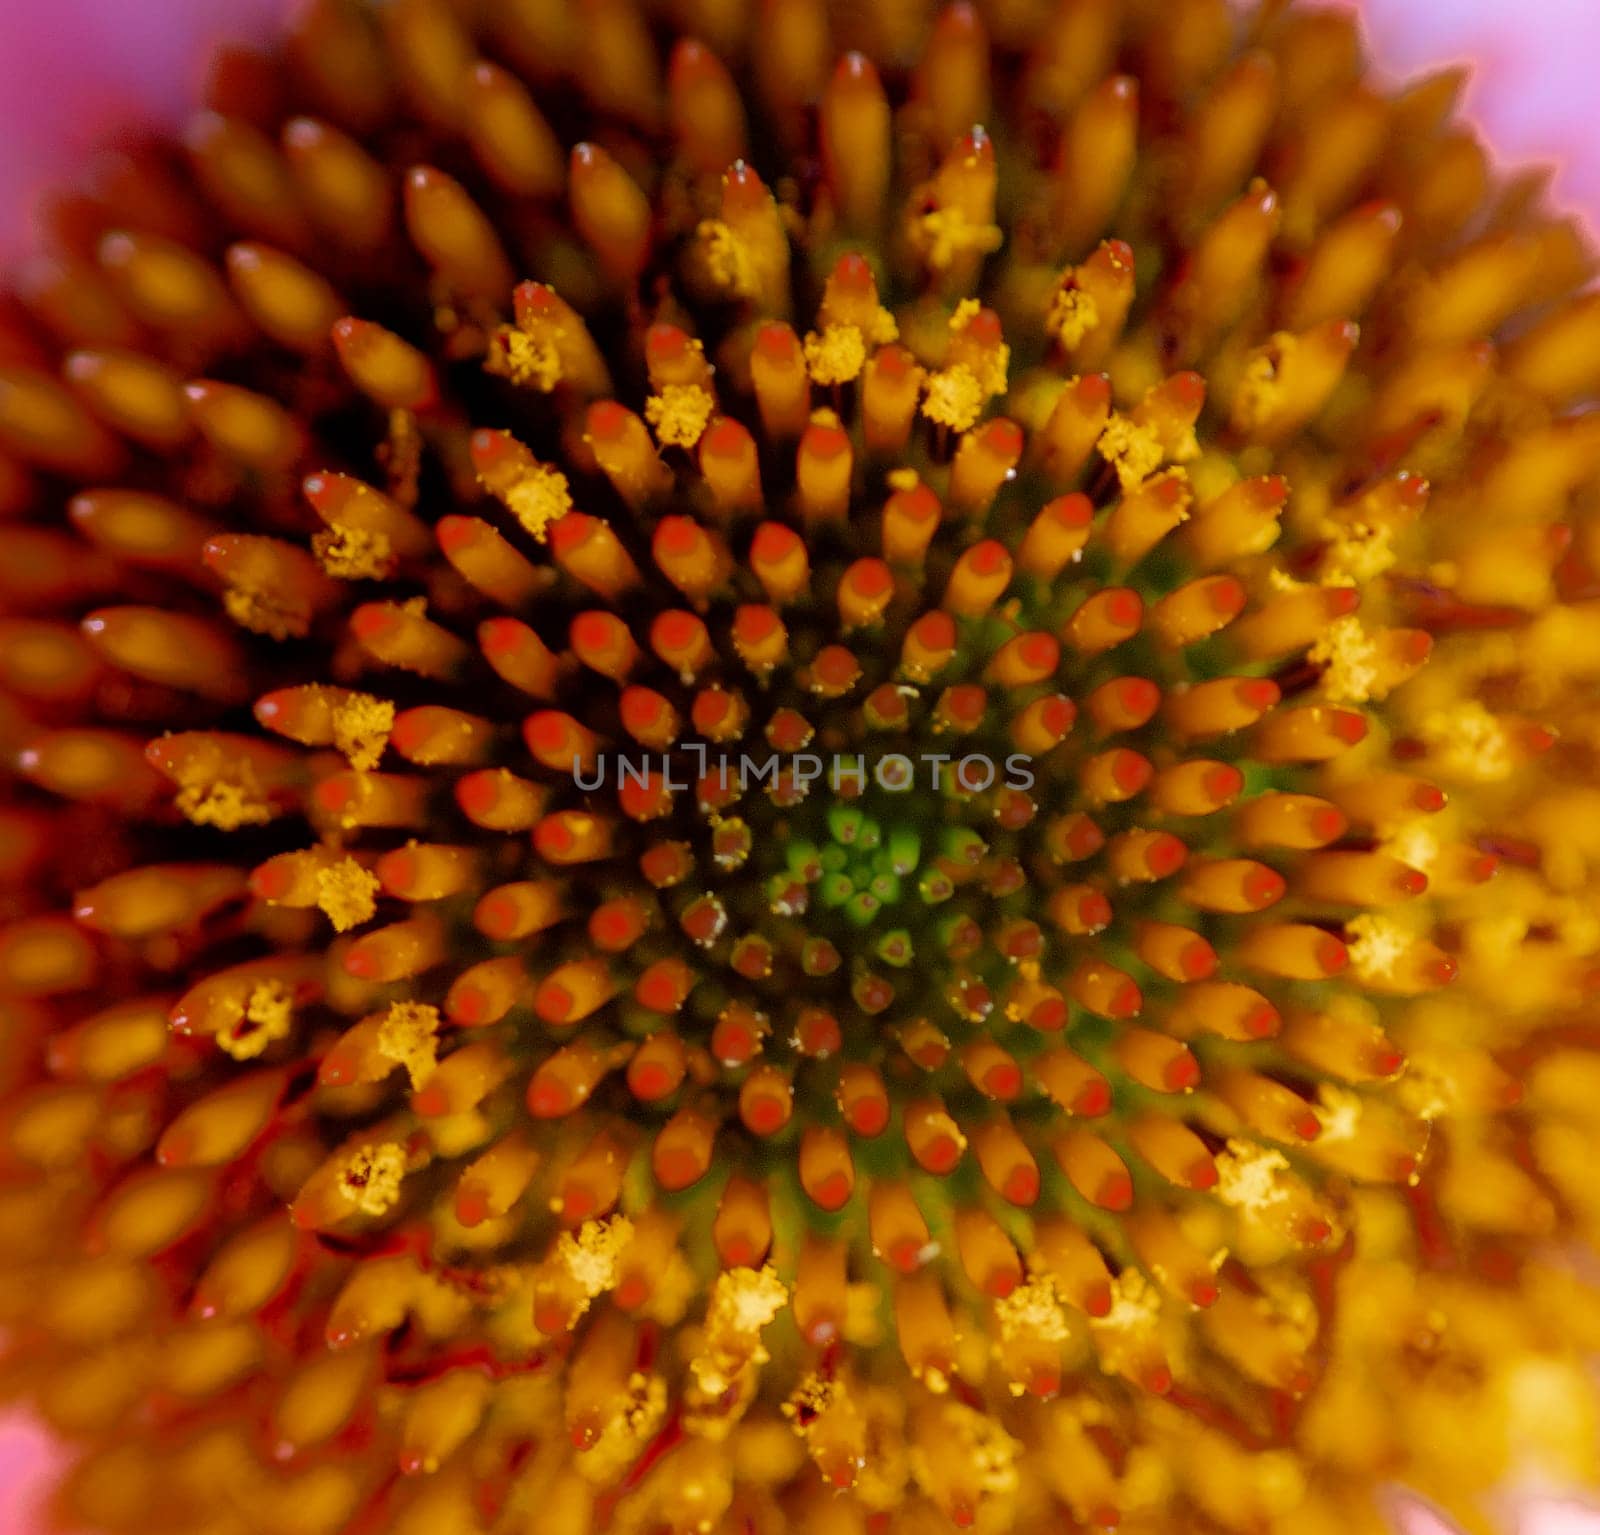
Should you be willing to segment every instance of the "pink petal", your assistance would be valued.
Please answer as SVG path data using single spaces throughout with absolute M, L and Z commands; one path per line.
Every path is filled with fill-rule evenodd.
M 1559 204 L 1585 213 L 1592 224 L 1600 215 L 1600 140 L 1594 133 L 1590 108 L 1600 67 L 1600 7 L 1591 0 L 1333 0 L 1361 13 L 1372 53 L 1390 78 L 1401 79 L 1461 62 L 1475 69 L 1464 104 L 1489 145 L 1508 163 L 1547 162 L 1558 166 L 1554 193 Z
M 18 1409 L 0 1413 L 0 1528 L 18 1535 L 45 1529 L 44 1506 L 64 1457 L 61 1449 L 32 1416 Z
M 1600 1535 L 1600 1509 L 1592 1503 L 1566 1498 L 1541 1496 L 1530 1498 L 1523 1502 L 1516 1524 L 1516 1535 Z
M 30 209 L 42 192 L 71 173 L 88 150 L 104 144 L 126 125 L 175 121 L 193 99 L 204 60 L 216 41 L 266 35 L 287 7 L 282 0 L 7 0 L 0 4 L 0 257 L 12 256 L 28 240 Z
M 1433 1505 L 1420 1497 L 1401 1488 L 1391 1488 L 1383 1495 L 1381 1505 L 1398 1535 L 1463 1535 L 1458 1527 Z

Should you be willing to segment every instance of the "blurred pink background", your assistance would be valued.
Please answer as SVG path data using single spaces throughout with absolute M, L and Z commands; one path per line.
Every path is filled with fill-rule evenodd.
M 206 44 L 220 37 L 259 34 L 286 8 L 286 0 L 0 0 L 0 258 L 14 255 L 26 240 L 26 209 L 36 196 L 116 124 L 134 117 L 172 117 L 194 91 Z M 1591 131 L 1589 112 L 1600 55 L 1600 4 L 1595 0 L 1319 0 L 1334 5 L 1355 5 L 1365 13 L 1374 51 L 1389 74 L 1398 77 L 1467 59 L 1479 67 L 1466 104 L 1508 162 L 1556 161 L 1558 197 L 1567 205 L 1600 215 L 1600 136 Z
M 0 0 L 0 261 L 27 249 L 30 206 L 41 190 L 70 173 L 82 156 L 123 122 L 173 119 L 193 95 L 207 46 L 220 38 L 259 36 L 286 7 L 285 0 Z M 1600 0 L 1325 0 L 1362 9 L 1374 53 L 1387 76 L 1395 79 L 1465 60 L 1476 67 L 1466 107 L 1507 163 L 1555 163 L 1557 200 L 1600 221 L 1600 138 L 1590 117 L 1600 63 Z M 0 1531 L 21 1535 L 36 1527 L 38 1503 L 53 1460 L 48 1439 L 25 1417 L 0 1414 Z M 1600 1535 L 1600 1514 L 1551 1497 L 1528 1499 L 1510 1525 L 1521 1535 Z M 1443 1535 L 1450 1528 L 1420 1504 L 1400 1499 L 1395 1516 L 1408 1535 Z

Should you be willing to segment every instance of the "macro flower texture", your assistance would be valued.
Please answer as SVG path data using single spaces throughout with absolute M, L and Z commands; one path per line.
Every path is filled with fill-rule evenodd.
M 1600 1229 L 1600 413 L 1600 315 L 1590 247 L 1531 176 L 1499 176 L 1455 113 L 1460 73 L 1376 84 L 1349 14 L 1270 0 L 580 0 L 304 0 L 271 47 L 223 49 L 181 134 L 134 146 L 50 206 L 51 241 L 0 309 L 0 1330 L 0 1383 L 70 1447 L 58 1519 L 106 1535 L 736 1535 L 1127 1531 L 1131 1535 L 1379 1535 L 1387 1485 L 1412 1488 L 1478 1531 L 1494 1489 L 1534 1459 L 1574 1486 L 1597 1482 Z

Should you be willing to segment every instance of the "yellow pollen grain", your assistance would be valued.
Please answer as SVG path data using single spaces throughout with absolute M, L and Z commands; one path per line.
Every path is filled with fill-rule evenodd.
M 567 1270 L 585 1298 L 585 1304 L 614 1287 L 617 1281 L 619 1258 L 634 1237 L 633 1223 L 623 1216 L 616 1216 L 608 1220 L 589 1220 L 582 1223 L 577 1232 L 563 1232 L 557 1243 L 556 1258 Z
M 391 702 L 364 693 L 353 693 L 336 706 L 333 712 L 334 745 L 347 759 L 353 769 L 359 772 L 372 771 L 380 761 L 394 723 L 395 709 Z
M 1008 371 L 1011 352 L 1009 346 L 1002 344 L 987 351 L 979 360 L 974 373 L 987 398 L 994 398 L 1005 393 L 1008 386 Z
M 696 384 L 668 384 L 645 402 L 645 416 L 661 444 L 692 448 L 703 434 L 716 405 L 709 392 Z
M 965 366 L 972 375 L 985 401 L 1006 392 L 1011 348 L 1002 342 L 975 348 L 965 342 L 966 333 L 983 308 L 976 299 L 966 299 L 957 305 L 948 322 L 953 356 L 960 360 L 944 370 L 947 374 L 956 366 Z
M 936 423 L 957 431 L 966 431 L 976 423 L 986 399 L 983 388 L 974 372 L 964 362 L 929 375 L 921 408 L 923 414 Z
M 1327 525 L 1327 531 L 1332 535 L 1319 579 L 1323 586 L 1365 585 L 1374 581 L 1393 566 L 1397 557 L 1393 544 L 1393 530 L 1386 525 L 1358 522 L 1345 525 Z
M 697 235 L 703 243 L 707 270 L 715 283 L 732 296 L 739 298 L 752 298 L 758 291 L 756 265 L 748 246 L 727 224 L 720 220 L 706 219 L 697 226 Z
M 807 369 L 815 383 L 827 386 L 845 383 L 857 377 L 864 366 L 866 358 L 865 342 L 860 330 L 852 324 L 830 324 L 819 333 L 814 331 L 807 334 L 804 344 L 804 352 Z
M 1071 1334 L 1062 1299 L 1051 1275 L 1039 1272 L 996 1303 L 993 1311 L 1003 1340 L 1032 1339 L 1052 1344 L 1066 1341 Z
M 560 471 L 543 464 L 535 464 L 503 493 L 501 498 L 525 530 L 540 543 L 547 539 L 549 527 L 573 509 L 568 479 Z
M 1501 781 L 1510 776 L 1512 769 L 1510 742 L 1502 725 L 1480 701 L 1470 700 L 1450 709 L 1437 711 L 1423 719 L 1420 734 L 1437 756 L 1441 769 L 1452 776 L 1483 782 Z
M 939 208 L 924 214 L 918 222 L 918 234 L 925 249 L 928 265 L 935 271 L 944 271 L 954 263 L 958 256 L 967 253 L 990 254 L 1003 244 L 1003 234 L 998 225 L 974 223 L 958 208 Z
M 344 932 L 371 919 L 376 909 L 376 894 L 380 883 L 376 876 L 351 857 L 347 857 L 317 871 L 317 906 L 325 913 L 337 931 Z
M 1283 402 L 1285 395 L 1282 376 L 1285 361 L 1300 344 L 1295 336 L 1286 332 L 1279 332 L 1251 354 L 1245 366 L 1234 404 L 1234 415 L 1246 431 L 1257 430 L 1271 420 Z
M 1331 702 L 1364 702 L 1376 696 L 1380 676 L 1378 647 L 1358 618 L 1352 615 L 1337 619 L 1327 625 L 1307 656 L 1311 662 L 1324 667 L 1321 683 L 1322 694 Z
M 1224 1203 L 1241 1210 L 1259 1213 L 1288 1199 L 1288 1190 L 1281 1180 L 1281 1175 L 1289 1172 L 1289 1162 L 1280 1152 L 1235 1139 L 1228 1142 L 1226 1150 L 1215 1158 L 1218 1174 L 1217 1197 Z
M 1048 332 L 1057 337 L 1063 347 L 1069 350 L 1078 346 L 1100 321 L 1098 307 L 1092 295 L 1078 288 L 1064 286 L 1056 290 L 1045 324 Z
M 1363 1104 L 1361 1097 L 1353 1091 L 1325 1083 L 1319 1088 L 1317 1098 L 1317 1116 L 1321 1127 L 1318 1138 L 1319 1144 L 1338 1144 L 1353 1141 L 1360 1133 Z
M 413 1089 L 419 1088 L 437 1067 L 438 1032 L 441 1020 L 438 1010 L 429 1005 L 412 1002 L 394 1002 L 380 1020 L 377 1035 L 377 1046 L 380 1053 L 398 1064 L 404 1065 L 410 1077 Z
M 222 595 L 223 606 L 229 617 L 242 628 L 275 640 L 305 636 L 310 626 L 310 614 L 308 608 L 285 605 L 266 589 L 236 585 L 228 588 Z
M 658 1375 L 637 1371 L 628 1376 L 622 1405 L 606 1423 L 598 1437 L 578 1460 L 578 1468 L 586 1480 L 597 1486 L 613 1486 L 635 1461 L 646 1444 L 655 1434 L 666 1414 L 668 1399 L 666 1382 Z
M 1124 415 L 1112 413 L 1096 445 L 1101 457 L 1115 469 L 1122 490 L 1126 493 L 1142 485 L 1162 464 L 1164 453 L 1159 436 L 1152 428 L 1140 425 Z
M 1139 1336 L 1147 1334 L 1154 1329 L 1160 1310 L 1160 1296 L 1137 1269 L 1128 1268 L 1112 1281 L 1112 1303 L 1105 1316 L 1091 1319 L 1090 1325 L 1097 1333 Z
M 256 984 L 247 996 L 243 1010 L 234 1022 L 218 1031 L 216 1038 L 219 1048 L 234 1059 L 242 1061 L 259 1057 L 271 1043 L 288 1035 L 292 1016 L 292 994 L 284 983 L 274 979 Z
M 1274 567 L 1268 574 L 1269 589 L 1275 592 L 1289 592 L 1306 590 L 1311 583 L 1300 580 L 1281 567 Z
M 948 326 L 951 335 L 957 335 L 966 331 L 981 311 L 982 306 L 976 298 L 967 298 L 960 301 L 949 317 Z
M 835 1441 L 866 1443 L 867 1423 L 855 1394 L 844 1380 L 836 1376 L 827 1380 L 812 1372 L 804 1377 L 781 1407 L 782 1414 L 789 1420 L 800 1439 L 808 1445 L 822 1436 L 822 1420 L 827 1418 L 830 1437 Z
M 225 831 L 234 830 L 242 826 L 265 824 L 273 818 L 273 811 L 248 762 L 232 763 L 228 774 L 186 776 L 174 802 L 179 811 L 194 824 L 212 826 Z
M 338 1185 L 341 1195 L 362 1213 L 375 1216 L 383 1214 L 397 1202 L 406 1168 L 406 1154 L 403 1146 L 395 1142 L 384 1142 L 376 1145 L 361 1147 L 349 1157 L 339 1175 Z
M 813 1372 L 803 1378 L 782 1407 L 784 1415 L 797 1423 L 798 1430 L 804 1435 L 808 1420 L 820 1416 L 845 1395 L 844 1383 L 837 1378 L 825 1379 Z
M 770 1356 L 760 1343 L 760 1332 L 786 1304 L 789 1293 L 770 1264 L 760 1270 L 741 1268 L 722 1271 L 715 1282 L 706 1320 L 703 1350 L 690 1361 L 690 1370 L 698 1387 L 709 1398 L 720 1398 L 748 1367 L 764 1363 Z
M 874 346 L 882 346 L 897 341 L 899 333 L 898 324 L 893 314 L 880 304 L 874 311 L 864 332 L 865 339 Z
M 1412 935 L 1395 921 L 1375 913 L 1364 913 L 1348 921 L 1345 927 L 1350 966 L 1362 979 L 1381 980 L 1393 978 L 1397 965 L 1414 943 Z
M 340 525 L 321 530 L 312 538 L 312 550 L 327 575 L 342 580 L 380 579 L 389 575 L 393 562 L 393 548 L 388 535 L 379 530 L 364 530 Z
M 563 378 L 563 370 L 554 340 L 545 327 L 532 331 L 515 326 L 506 326 L 496 332 L 490 354 L 489 364 L 492 370 L 501 372 L 515 383 L 549 393 Z
M 1438 836 L 1425 818 L 1420 817 L 1398 828 L 1380 845 L 1380 849 L 1402 862 L 1424 873 L 1430 873 L 1437 861 L 1441 850 Z

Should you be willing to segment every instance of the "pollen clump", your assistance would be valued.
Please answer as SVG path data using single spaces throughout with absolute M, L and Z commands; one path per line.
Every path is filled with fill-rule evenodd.
M 703 1349 L 690 1361 L 690 1372 L 702 1396 L 714 1401 L 735 1385 L 741 1375 L 767 1361 L 770 1356 L 760 1341 L 763 1329 L 781 1312 L 789 1293 L 770 1266 L 761 1269 L 735 1268 L 719 1274 L 713 1287 L 705 1321 Z
M 807 369 L 815 383 L 827 386 L 841 384 L 854 379 L 859 375 L 866 359 L 866 344 L 859 329 L 853 324 L 828 325 L 821 333 L 811 332 L 806 335 L 804 347 Z
M 1159 469 L 1166 456 L 1158 434 L 1153 429 L 1121 414 L 1112 414 L 1096 444 L 1101 455 L 1115 470 L 1120 484 L 1125 492 L 1139 487 Z
M 755 260 L 746 243 L 723 220 L 709 219 L 701 222 L 696 231 L 705 246 L 707 266 L 714 281 L 734 298 L 749 299 L 758 292 L 758 279 Z
M 561 382 L 563 375 L 559 354 L 551 336 L 517 327 L 504 327 L 495 334 L 491 361 L 514 383 L 531 387 L 543 393 L 549 393 Z
M 715 402 L 708 391 L 698 385 L 670 384 L 645 402 L 645 418 L 655 431 L 658 440 L 663 446 L 694 447 L 704 433 L 715 407 Z
M 201 781 L 192 779 L 183 783 L 174 801 L 175 807 L 195 825 L 213 826 L 226 831 L 244 826 L 265 824 L 273 818 L 273 809 L 245 764 L 236 776 L 211 778 Z
M 382 1055 L 405 1067 L 414 1088 L 420 1088 L 433 1073 L 437 1065 L 438 1034 L 442 1020 L 437 1008 L 413 1002 L 397 1002 L 391 1004 L 378 1023 L 377 1046 Z
M 570 489 L 565 475 L 547 465 L 534 463 L 502 493 L 502 498 L 524 529 L 541 543 L 548 539 L 550 527 L 572 508 Z
M 376 912 L 376 896 L 380 886 L 378 878 L 352 857 L 346 856 L 317 870 L 315 877 L 315 904 L 321 909 L 338 932 L 345 932 L 370 920 Z
M 1099 309 L 1093 295 L 1076 287 L 1064 286 L 1056 291 L 1045 321 L 1047 330 L 1058 339 L 1062 346 L 1069 349 L 1077 347 L 1099 322 Z
M 354 693 L 341 700 L 333 709 L 333 743 L 358 773 L 375 769 L 381 759 L 394 724 L 395 710 L 393 703 L 367 694 Z
M 1307 654 L 1308 661 L 1323 668 L 1321 687 L 1323 694 L 1332 702 L 1362 702 L 1379 695 L 1380 679 L 1378 646 L 1358 619 L 1354 616 L 1336 620 L 1328 626 Z
M 217 1039 L 219 1047 L 236 1061 L 251 1060 L 261 1055 L 271 1045 L 289 1035 L 293 1015 L 292 994 L 282 982 L 269 980 L 253 986 L 248 994 L 243 1008 L 235 1020 L 219 1029 Z
M 360 1147 L 346 1160 L 339 1172 L 337 1186 L 340 1196 L 364 1215 L 381 1216 L 397 1202 L 407 1165 L 405 1147 L 392 1142 Z
M 323 530 L 314 535 L 311 544 L 312 550 L 327 575 L 343 581 L 383 579 L 391 571 L 394 559 L 390 538 L 380 530 L 354 528 L 339 526 Z
M 986 395 L 981 383 L 970 367 L 961 362 L 928 376 L 921 412 L 935 423 L 955 431 L 966 431 L 974 425 L 985 402 Z

